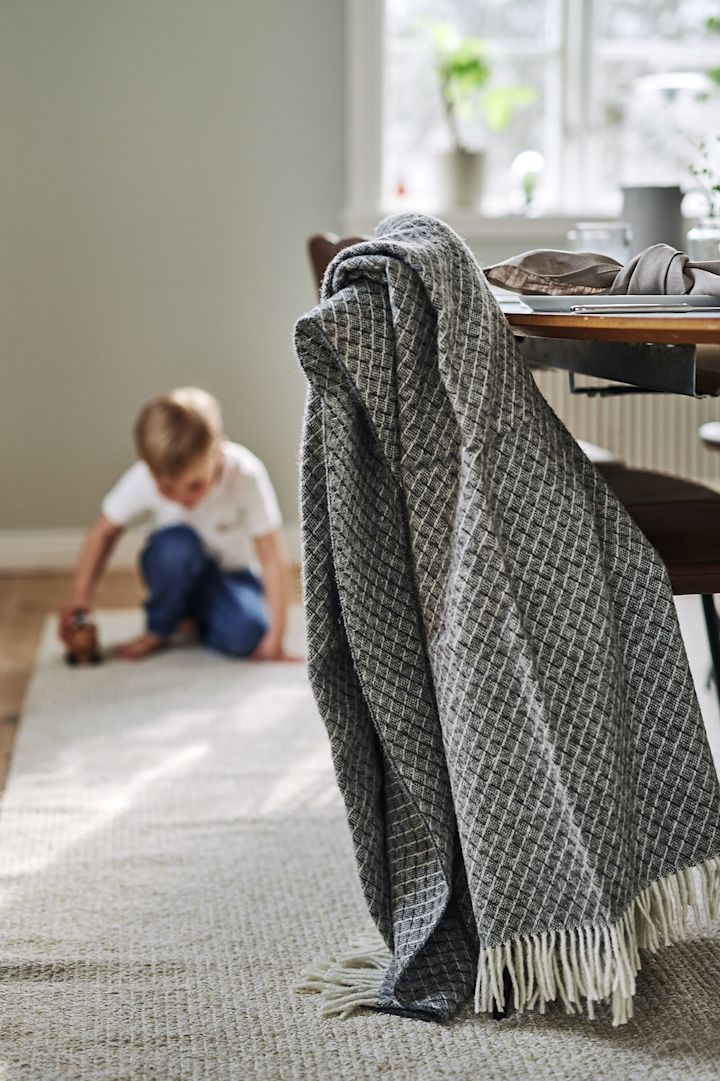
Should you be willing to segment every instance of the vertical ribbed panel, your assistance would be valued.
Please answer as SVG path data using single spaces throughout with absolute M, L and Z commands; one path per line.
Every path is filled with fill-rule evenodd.
M 570 394 L 567 372 L 557 371 L 535 371 L 535 378 L 543 394 L 574 436 L 606 447 L 622 457 L 629 466 L 660 470 L 703 482 L 720 489 L 720 451 L 708 450 L 699 438 L 698 429 L 705 421 L 720 420 L 720 401 L 716 398 L 695 399 L 682 395 L 672 394 L 622 395 L 603 398 Z M 578 380 L 582 385 L 601 385 L 604 381 L 580 376 Z

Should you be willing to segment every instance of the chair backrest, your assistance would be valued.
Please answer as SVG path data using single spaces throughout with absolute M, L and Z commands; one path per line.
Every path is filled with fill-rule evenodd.
M 347 247 L 363 242 L 368 237 L 356 236 L 341 238 L 331 233 L 313 235 L 308 242 L 308 251 L 319 294 L 326 268 L 338 252 Z

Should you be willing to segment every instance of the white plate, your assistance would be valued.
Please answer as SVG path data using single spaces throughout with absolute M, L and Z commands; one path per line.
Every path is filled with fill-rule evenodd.
M 595 295 L 523 295 L 519 298 L 533 311 L 547 313 L 556 312 L 572 314 L 595 314 L 606 311 L 622 311 L 640 313 L 684 312 L 699 309 L 720 309 L 720 297 L 700 294 L 668 295 L 624 295 L 593 294 Z

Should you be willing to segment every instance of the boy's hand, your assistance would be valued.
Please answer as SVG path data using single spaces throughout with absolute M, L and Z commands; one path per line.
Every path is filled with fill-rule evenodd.
M 73 612 L 79 611 L 90 615 L 92 608 L 92 601 L 97 580 L 119 537 L 123 531 L 123 527 L 112 522 L 101 514 L 93 523 L 86 534 L 78 560 L 72 585 L 68 592 L 68 601 L 60 610 L 58 631 L 60 639 L 68 645 L 67 638 L 70 631 Z
M 70 603 L 65 605 L 61 608 L 59 613 L 58 636 L 63 643 L 67 645 L 71 634 L 73 618 L 77 612 L 81 612 L 86 615 L 90 615 L 91 611 L 90 606 L 76 603 Z

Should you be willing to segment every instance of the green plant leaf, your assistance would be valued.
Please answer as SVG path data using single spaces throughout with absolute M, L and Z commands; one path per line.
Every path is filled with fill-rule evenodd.
M 455 27 L 449 23 L 425 18 L 420 21 L 428 30 L 432 39 L 435 53 L 434 61 L 443 96 L 446 101 L 456 102 L 483 87 L 489 80 L 491 71 L 483 41 L 475 37 L 461 38 Z
M 418 21 L 418 25 L 425 28 L 429 33 L 436 51 L 442 54 L 451 52 L 460 42 L 460 36 L 457 30 L 452 24 L 427 17 L 421 17 Z
M 512 121 L 517 110 L 532 103 L 535 98 L 535 92 L 532 86 L 521 84 L 513 84 L 491 89 L 484 94 L 482 105 L 488 126 L 491 130 L 498 131 L 504 130 Z
M 489 88 L 492 72 L 492 63 L 488 57 L 484 41 L 477 37 L 461 37 L 456 28 L 450 23 L 423 17 L 417 22 L 429 32 L 434 47 L 434 65 L 446 118 L 454 143 L 459 146 L 461 142 L 457 118 L 471 115 L 474 109 L 480 109 L 484 115 L 489 129 L 498 131 L 508 126 L 518 109 L 534 101 L 535 93 L 531 86 L 514 84 L 493 88 Z

